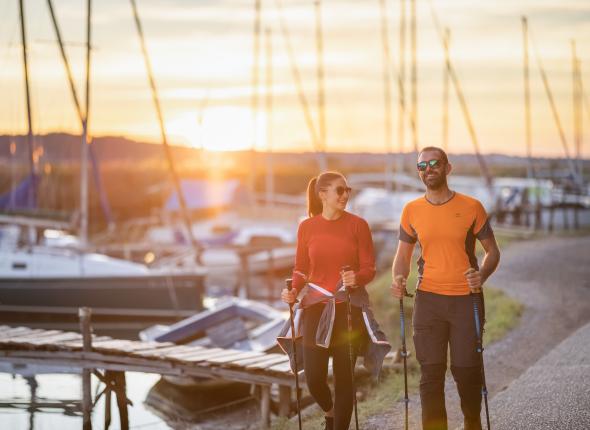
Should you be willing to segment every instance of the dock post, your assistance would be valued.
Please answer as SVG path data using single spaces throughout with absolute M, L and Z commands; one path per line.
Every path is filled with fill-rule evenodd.
M 111 391 L 112 390 L 108 389 L 105 392 L 105 412 L 104 429 L 107 430 L 109 429 L 111 421 Z M 105 378 L 108 378 L 108 375 L 109 371 L 105 371 Z
M 286 385 L 279 385 L 279 416 L 284 417 L 289 417 L 291 410 L 291 388 Z
M 92 428 L 91 416 L 92 408 L 91 381 L 91 369 L 84 368 L 82 371 L 82 394 L 83 400 L 82 404 L 83 410 L 83 430 L 91 430 Z M 83 307 L 79 309 L 79 321 L 83 342 L 83 352 L 92 352 L 91 316 L 91 308 Z
M 273 248 L 269 247 L 267 251 L 268 253 L 268 267 L 267 274 L 268 286 L 268 290 L 267 299 L 270 301 L 275 300 L 274 292 L 277 290 L 274 286 L 275 272 L 274 255 Z
M 128 401 L 126 395 L 126 385 L 125 372 L 121 371 L 117 371 L 112 373 L 114 382 L 117 405 L 119 410 L 120 424 L 121 430 L 129 430 L 129 426 L 128 411 L 127 407 L 128 405 Z
M 249 258 L 249 253 L 243 249 L 239 250 L 239 254 L 241 266 L 241 273 L 242 277 L 241 281 L 242 289 L 239 293 L 239 297 L 248 299 L 250 294 L 250 281 Z
M 260 411 L 261 411 L 260 422 L 260 429 L 268 429 L 270 424 L 270 393 L 271 389 L 270 385 L 260 385 L 261 398 Z
M 534 229 L 535 231 L 539 230 L 543 230 L 542 219 L 542 210 L 541 205 L 539 201 L 539 197 L 538 196 L 537 201 L 537 202 L 535 206 L 535 210 L 534 217 L 535 215 L 534 224 Z

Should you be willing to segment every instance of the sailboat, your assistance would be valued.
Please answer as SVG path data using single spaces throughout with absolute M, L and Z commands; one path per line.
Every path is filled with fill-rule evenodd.
M 88 73 L 86 83 L 86 114 L 82 113 L 54 13 L 50 7 L 51 15 L 70 83 L 70 87 L 83 129 L 81 169 L 81 225 L 78 237 L 79 247 L 71 248 L 48 246 L 38 233 L 55 226 L 57 222 L 25 217 L 5 215 L 1 221 L 4 225 L 0 232 L 0 269 L 0 323 L 40 324 L 44 326 L 75 320 L 79 306 L 92 307 L 94 315 L 118 318 L 139 318 L 176 320 L 203 309 L 202 300 L 206 270 L 196 264 L 185 270 L 156 270 L 148 268 L 144 265 L 86 251 L 88 215 L 87 206 L 87 169 L 88 145 L 87 141 L 88 93 Z M 32 122 L 24 9 L 21 1 L 20 16 L 25 82 L 28 133 L 27 138 L 30 155 L 31 180 L 27 193 L 27 210 L 35 207 L 37 182 L 33 157 L 33 126 Z M 87 69 L 90 61 L 90 40 L 87 39 Z

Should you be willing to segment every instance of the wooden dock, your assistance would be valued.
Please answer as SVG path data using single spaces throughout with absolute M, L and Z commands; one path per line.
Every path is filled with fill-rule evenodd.
M 286 355 L 194 346 L 178 345 L 167 342 L 151 342 L 113 339 L 109 337 L 85 336 L 79 333 L 54 330 L 34 329 L 23 327 L 0 326 L 0 360 L 17 365 L 30 364 L 83 369 L 93 369 L 93 373 L 105 384 L 105 398 L 110 399 L 111 391 L 116 393 L 122 428 L 128 428 L 127 407 L 124 372 L 131 371 L 183 377 L 197 377 L 218 378 L 251 384 L 259 387 L 261 415 L 260 428 L 267 428 L 270 422 L 271 386 L 276 385 L 279 389 L 279 415 L 288 416 L 293 413 L 291 393 L 295 386 L 295 381 Z M 110 410 L 106 410 L 105 427 L 110 423 Z M 87 409 L 85 423 L 89 422 L 90 413 Z M 305 384 L 304 378 L 300 376 L 300 383 Z

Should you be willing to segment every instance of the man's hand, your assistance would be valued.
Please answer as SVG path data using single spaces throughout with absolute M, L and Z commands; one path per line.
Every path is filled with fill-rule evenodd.
M 472 293 L 481 293 L 482 289 L 482 278 L 480 272 L 473 268 L 469 268 L 463 273 L 466 277 L 470 289 Z
M 401 299 L 406 293 L 406 278 L 402 275 L 397 275 L 394 280 L 394 281 L 391 286 L 391 293 L 393 297 L 397 299 Z
M 341 276 L 344 287 L 349 288 L 353 288 L 357 287 L 356 283 L 356 279 L 355 272 L 351 270 L 349 271 L 343 271 L 341 272 Z

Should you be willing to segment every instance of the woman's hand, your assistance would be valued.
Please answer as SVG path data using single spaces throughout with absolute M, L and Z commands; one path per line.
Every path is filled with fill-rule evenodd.
M 397 275 L 394 280 L 394 281 L 391 286 L 391 293 L 393 297 L 397 299 L 401 299 L 406 293 L 406 278 L 402 275 Z
M 356 276 L 354 271 L 350 270 L 351 271 L 342 271 L 341 274 L 342 281 L 345 288 L 355 288 L 357 287 L 356 282 Z
M 297 294 L 298 294 L 297 290 L 293 288 L 293 289 L 290 290 L 286 288 L 282 290 L 281 295 L 281 300 L 286 303 L 290 305 L 296 302 Z

